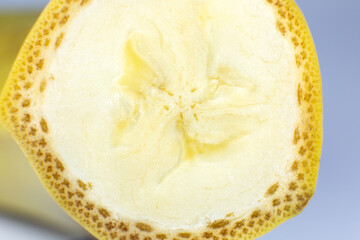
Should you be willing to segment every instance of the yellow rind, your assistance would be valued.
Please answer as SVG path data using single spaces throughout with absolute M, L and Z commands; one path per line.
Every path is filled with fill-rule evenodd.
M 298 214 L 305 207 L 315 191 L 322 141 L 322 104 L 320 70 L 313 41 L 305 19 L 293 0 L 265 0 L 273 6 L 278 16 L 277 25 L 280 32 L 286 38 L 293 43 L 294 48 L 297 53 L 295 57 L 300 71 L 302 75 L 298 83 L 298 99 L 302 119 L 294 133 L 294 143 L 298 150 L 298 154 L 289 170 L 293 175 L 293 180 L 284 186 L 279 186 L 275 183 L 264 195 L 266 204 L 260 209 L 256 209 L 245 216 L 232 216 L 209 223 L 207 227 L 196 229 L 189 231 L 158 229 L 148 223 L 136 222 L 125 219 L 116 219 L 109 210 L 92 202 L 87 199 L 86 192 L 91 189 L 91 185 L 73 177 L 68 171 L 48 142 L 47 138 L 48 128 L 43 126 L 44 121 L 41 117 L 33 115 L 31 91 L 40 86 L 42 80 L 33 76 L 40 73 L 47 54 L 56 50 L 61 41 L 62 31 L 65 27 L 66 23 L 71 21 L 70 11 L 74 14 L 89 1 L 71 0 L 53 0 L 41 15 L 30 33 L 21 49 L 4 89 L 0 97 L 0 119 L 23 149 L 42 182 L 60 205 L 76 220 L 96 237 L 100 239 L 129 239 L 134 240 L 171 239 L 175 240 L 184 239 L 254 239 L 271 230 L 281 223 Z M 48 46 L 44 46 L 45 42 L 44 31 L 56 20 L 56 27 L 48 33 Z M 35 49 L 43 51 L 35 55 Z M 28 62 L 29 56 L 33 56 L 32 62 Z M 60 24 L 65 18 L 65 24 Z M 40 45 L 36 46 L 40 39 Z M 25 75 L 25 79 L 20 78 Z

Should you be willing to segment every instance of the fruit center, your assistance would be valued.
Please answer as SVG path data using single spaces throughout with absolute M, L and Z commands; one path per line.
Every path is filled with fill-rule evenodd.
M 240 91 L 254 94 L 256 87 L 247 79 L 243 80 L 236 70 L 221 66 L 212 76 L 207 76 L 208 68 L 204 74 L 192 74 L 186 80 L 174 63 L 164 62 L 175 75 L 167 78 L 161 70 L 167 67 L 152 65 L 141 52 L 141 48 L 150 49 L 143 46 L 147 44 L 146 38 L 133 34 L 125 44 L 123 54 L 124 62 L 123 71 L 118 81 L 120 91 L 128 103 L 132 106 L 129 111 L 125 111 L 119 119 L 113 137 L 115 146 L 120 144 L 124 132 L 137 128 L 137 120 L 142 117 L 141 108 L 148 108 L 144 111 L 159 112 L 163 119 L 174 124 L 182 137 L 182 153 L 181 159 L 191 159 L 197 154 L 206 154 L 218 150 L 224 149 L 230 141 L 243 135 L 252 130 L 248 123 L 240 118 L 241 102 L 237 105 L 235 100 L 245 94 Z M 227 100 L 227 103 L 217 103 L 217 113 L 213 114 L 207 109 L 214 101 Z M 244 81 L 243 86 L 236 86 L 225 83 L 230 80 L 237 82 Z M 159 53 L 147 51 L 148 58 L 155 58 Z M 221 91 L 225 89 L 233 95 L 225 96 Z M 258 119 L 251 118 L 255 127 L 259 123 Z M 226 127 L 222 127 L 218 125 L 231 125 L 231 131 Z M 229 107 L 234 109 L 228 114 Z

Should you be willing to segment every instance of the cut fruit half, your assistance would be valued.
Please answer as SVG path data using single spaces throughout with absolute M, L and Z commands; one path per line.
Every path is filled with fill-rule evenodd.
M 22 48 L 1 96 L 0 109 L 1 120 L 22 147 L 47 189 L 63 208 L 95 236 L 101 239 L 205 239 L 255 239 L 301 211 L 309 201 L 315 189 L 321 147 L 322 129 L 322 104 L 320 75 L 315 49 L 304 18 L 293 1 L 252 0 L 176 1 L 141 1 L 53 0 L 38 20 Z

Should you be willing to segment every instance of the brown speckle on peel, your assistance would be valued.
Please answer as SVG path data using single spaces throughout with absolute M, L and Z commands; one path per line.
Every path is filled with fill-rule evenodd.
M 204 238 L 208 239 L 212 237 L 212 235 L 213 237 L 212 232 L 204 232 L 202 236 Z
M 137 223 L 136 226 L 137 228 L 144 232 L 150 232 L 152 231 L 152 227 L 150 225 L 143 223 Z
M 298 84 L 297 94 L 298 104 L 301 105 L 302 97 L 302 89 L 300 84 Z
M 47 172 L 50 173 L 53 171 L 52 166 L 48 166 L 47 168 Z
M 44 46 L 48 47 L 50 44 L 50 39 L 46 38 L 48 39 L 45 39 Z
M 135 233 L 137 234 L 130 234 L 130 240 L 139 240 L 139 234 Z
M 76 191 L 75 194 L 80 198 L 84 198 L 85 194 L 84 193 L 80 191 Z
M 55 42 L 55 49 L 59 48 L 61 44 L 64 37 L 64 33 L 61 33 L 57 38 Z
M 25 114 L 24 115 L 24 116 L 21 120 L 26 123 L 30 123 L 31 121 L 31 115 L 27 113 Z
M 156 234 L 156 238 L 162 240 L 163 240 L 167 239 L 167 235 L 165 234 Z
M 277 22 L 277 27 L 279 31 L 280 31 L 283 36 L 285 36 L 286 32 L 286 29 L 282 22 L 278 21 Z
M 43 152 L 39 149 L 36 153 L 37 157 L 39 157 L 39 158 L 43 156 Z
M 116 239 L 118 235 L 116 232 L 111 232 L 110 235 L 111 239 Z
M 43 80 L 40 85 L 40 90 L 39 88 L 40 92 L 44 92 L 45 88 L 46 88 L 47 84 L 46 80 Z
M 66 6 L 65 6 L 61 9 L 61 13 L 66 14 L 69 10 L 70 9 Z
M 70 188 L 70 182 L 68 180 L 64 179 L 62 183 L 62 184 L 68 188 Z
M 26 108 L 30 106 L 31 102 L 29 99 L 27 99 L 22 102 L 22 107 Z
M 233 230 L 230 231 L 230 235 L 231 237 L 235 237 L 237 232 L 237 231 L 233 229 Z
M 91 1 L 89 0 L 81 0 L 81 1 L 80 5 L 83 6 L 87 4 L 87 3 Z
M 241 220 L 241 221 L 236 222 L 234 227 L 235 229 L 239 229 L 243 227 L 245 224 L 245 220 Z
M 47 162 L 52 162 L 52 154 L 51 153 L 47 153 L 46 152 L 44 161 Z
M 294 191 L 298 188 L 298 186 L 296 182 L 291 182 L 289 185 L 289 190 Z
M 307 103 L 311 103 L 310 102 L 312 95 L 311 93 L 307 93 L 306 95 L 305 93 L 304 99 Z
M 276 192 L 279 187 L 279 183 L 276 183 L 272 185 L 267 191 L 265 195 L 267 196 L 271 196 L 272 195 Z
M 54 12 L 52 15 L 53 19 L 57 19 L 55 20 L 59 19 L 60 14 L 58 12 Z
M 301 146 L 298 153 L 302 156 L 304 156 L 304 155 L 307 150 L 308 149 L 304 148 L 304 146 Z
M 32 127 L 31 126 L 29 133 L 30 136 L 35 136 L 37 131 L 37 129 Z
M 63 25 L 66 24 L 69 18 L 69 15 L 67 15 L 63 17 L 59 23 L 61 24 L 59 25 Z
M 26 79 L 24 75 L 25 74 L 20 74 L 19 77 L 20 80 L 25 80 Z
M 300 67 L 302 63 L 301 56 L 300 55 L 296 55 L 295 58 L 296 63 L 298 67 Z
M 266 213 L 264 218 L 267 222 L 268 221 L 271 219 L 271 214 L 269 211 L 268 213 Z
M 17 111 L 18 113 L 18 109 L 13 107 L 14 108 L 11 108 L 9 112 L 12 114 L 16 113 Z
M 49 129 L 48 130 L 48 125 L 45 119 L 42 118 L 40 122 L 40 125 L 41 129 L 44 133 L 48 133 Z
M 32 66 L 28 66 L 28 73 L 31 74 L 32 74 L 32 73 L 34 69 Z
M 29 89 L 31 88 L 32 84 L 31 82 L 26 82 L 24 85 L 24 89 L 28 90 Z
M 179 233 L 178 236 L 182 238 L 190 238 L 191 237 L 191 233 Z
M 223 219 L 219 219 L 208 225 L 209 228 L 216 229 L 224 227 L 230 223 L 229 220 Z
M 44 59 L 40 59 L 38 63 L 36 63 L 36 69 L 38 70 L 42 70 L 42 69 L 44 65 Z
M 129 229 L 129 225 L 124 223 L 125 222 L 120 222 L 118 228 L 123 232 L 127 232 Z
M 68 196 L 70 200 L 75 194 L 75 193 L 68 191 Z
M 264 220 L 260 219 L 259 218 L 258 225 L 262 226 L 264 224 Z
M 220 231 L 220 235 L 225 236 L 228 234 L 228 229 L 225 228 Z
M 295 47 L 299 46 L 299 43 L 298 38 L 294 37 L 291 38 L 291 39 L 293 43 L 293 44 Z M 289 28 L 290 30 L 290 27 Z
M 56 172 L 52 175 L 55 180 L 59 180 L 61 176 Z
M 254 225 L 255 223 L 253 220 L 249 221 L 248 226 L 248 227 L 252 228 Z
M 105 223 L 105 225 L 108 231 L 109 229 L 109 231 L 115 228 L 116 226 L 117 225 L 113 222 L 107 222 L 109 223 Z
M 77 181 L 77 182 L 80 188 L 82 188 L 85 192 L 88 188 L 88 187 L 85 183 L 80 180 Z
M 49 25 L 50 30 L 54 30 L 56 26 L 56 21 L 55 23 L 54 21 L 50 23 L 50 27 Z
M 297 177 L 297 180 L 304 180 L 304 174 L 303 173 L 299 173 Z
M 291 167 L 291 171 L 294 172 L 298 171 L 299 167 L 299 162 L 298 161 L 294 161 L 294 162 Z
M 97 215 L 93 215 L 92 218 L 93 222 L 97 222 L 99 219 Z
M 42 44 L 42 40 L 41 39 L 35 42 L 35 46 L 40 47 Z
M 87 203 L 85 206 L 86 209 L 90 211 L 94 209 L 94 204 L 91 203 Z
M 275 207 L 279 205 L 281 204 L 279 203 L 281 203 L 279 199 L 274 199 L 272 202 L 273 207 Z
M 106 210 L 103 208 L 101 208 L 101 210 L 100 208 L 98 212 L 105 218 L 109 217 L 110 215 L 110 213 Z
M 261 216 L 261 211 L 259 210 L 254 211 L 251 215 L 251 217 L 252 219 L 257 218 Z
M 35 50 L 37 51 L 33 51 L 35 52 L 33 53 L 35 57 L 39 57 L 40 53 L 40 50 Z
M 284 207 L 284 211 L 289 212 L 291 208 L 290 205 L 285 205 Z
M 61 170 L 59 171 L 64 171 L 64 169 L 65 169 L 63 165 L 60 161 L 59 159 L 55 159 L 55 161 L 57 169 Z

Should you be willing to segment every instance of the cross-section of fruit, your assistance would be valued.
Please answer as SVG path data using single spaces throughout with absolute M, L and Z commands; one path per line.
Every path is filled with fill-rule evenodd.
M 321 87 L 319 70 L 314 46 L 304 18 L 293 1 L 283 0 L 143 1 L 118 0 L 110 1 L 67 1 L 53 0 L 46 9 L 25 42 L 1 97 L 1 119 L 23 148 L 44 184 L 59 204 L 87 229 L 100 239 L 199 239 L 203 238 L 224 239 L 255 239 L 301 211 L 314 193 L 321 147 L 322 127 Z

